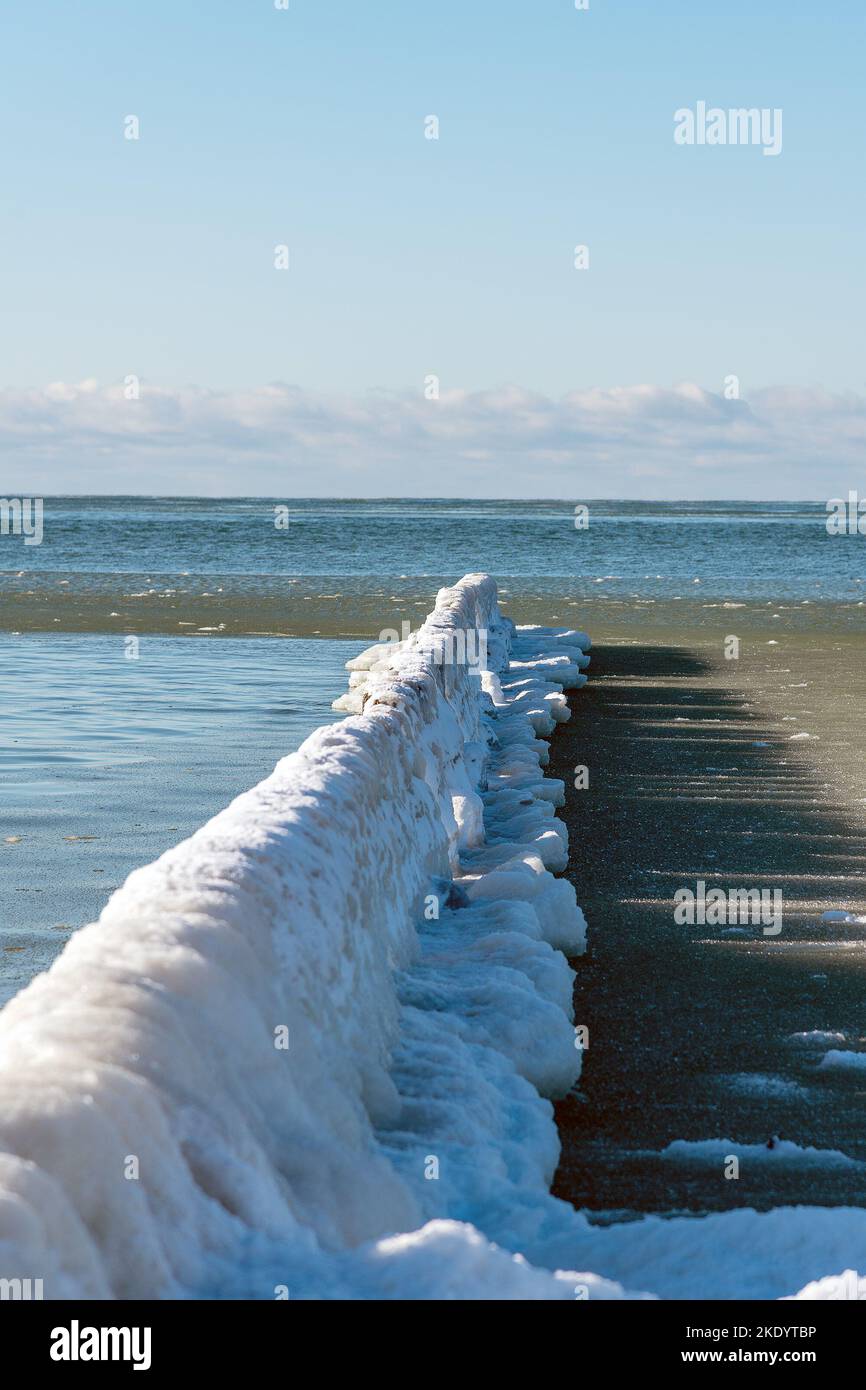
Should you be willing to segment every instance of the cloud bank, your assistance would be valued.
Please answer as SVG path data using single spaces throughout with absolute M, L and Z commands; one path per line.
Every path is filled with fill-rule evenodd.
M 787 387 L 768 388 L 741 400 L 729 400 L 689 383 L 672 388 L 644 385 L 575 391 L 555 399 L 514 386 L 477 392 L 447 391 L 436 401 L 417 393 L 373 392 L 354 398 L 312 394 L 296 386 L 276 383 L 253 389 L 162 388 L 141 383 L 139 399 L 128 399 L 129 385 L 102 386 L 93 381 L 0 392 L 0 491 L 5 495 L 84 493 L 210 495 L 706 498 L 826 499 L 859 484 L 866 440 L 866 395 Z

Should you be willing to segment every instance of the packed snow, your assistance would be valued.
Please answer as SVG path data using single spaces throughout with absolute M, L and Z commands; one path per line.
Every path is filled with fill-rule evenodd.
M 353 660 L 342 722 L 320 730 L 261 783 L 157 862 L 132 874 L 95 923 L 75 935 L 55 964 L 0 1012 L 0 1278 L 42 1278 L 47 1298 L 408 1298 L 595 1299 L 647 1297 L 836 1297 L 866 1265 L 866 1211 L 813 1209 L 638 1220 L 602 1228 L 548 1193 L 560 1150 L 550 1101 L 574 1087 L 582 1065 L 571 1009 L 572 960 L 584 948 L 585 924 L 565 869 L 564 784 L 544 776 L 548 738 L 570 713 L 563 690 L 583 685 L 590 644 L 586 634 L 563 628 L 517 628 L 499 613 L 495 583 L 473 574 L 440 595 L 421 630 Z
M 659 1157 L 683 1162 L 710 1163 L 720 1172 L 728 1154 L 736 1155 L 741 1162 L 753 1166 L 767 1163 L 775 1165 L 795 1163 L 800 1167 L 828 1167 L 859 1169 L 865 1165 L 838 1150 L 798 1145 L 791 1141 L 774 1138 L 763 1144 L 739 1144 L 730 1139 L 692 1141 L 676 1140 L 660 1152 Z
M 866 1052 L 860 1052 L 831 1049 L 825 1053 L 820 1064 L 819 1070 L 830 1070 L 856 1072 L 866 1069 Z

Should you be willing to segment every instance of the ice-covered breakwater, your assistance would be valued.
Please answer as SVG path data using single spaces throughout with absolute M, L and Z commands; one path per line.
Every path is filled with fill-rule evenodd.
M 571 972 L 562 953 L 581 951 L 584 924 L 570 883 L 554 877 L 567 860 L 566 830 L 553 814 L 564 787 L 542 775 L 547 737 L 569 711 L 561 690 L 583 684 L 589 639 L 561 629 L 517 629 L 499 613 L 493 580 L 476 574 L 441 592 L 424 628 L 403 642 L 373 648 L 352 662 L 345 721 L 318 731 L 267 778 L 157 862 L 132 874 L 95 923 L 76 934 L 56 963 L 0 1012 L 0 1279 L 42 1279 L 46 1297 L 574 1296 L 574 1278 L 534 1268 L 511 1252 L 532 1253 L 560 1205 L 547 1195 L 559 1148 L 548 1098 L 568 1091 L 580 1069 L 571 1020 Z M 449 660 L 461 632 L 464 650 L 485 651 L 486 663 Z

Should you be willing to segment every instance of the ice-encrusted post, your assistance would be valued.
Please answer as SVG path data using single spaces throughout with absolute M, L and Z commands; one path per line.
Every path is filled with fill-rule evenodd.
M 553 816 L 563 785 L 542 776 L 547 736 L 569 713 L 562 686 L 583 684 L 588 638 L 562 629 L 518 629 L 500 613 L 493 579 L 473 574 L 441 592 L 427 622 L 403 643 L 374 647 L 350 664 L 349 718 L 316 732 L 268 777 L 158 861 L 131 874 L 94 924 L 75 934 L 56 963 L 0 1012 L 0 1277 L 38 1271 L 49 1297 L 167 1297 L 229 1289 L 239 1297 L 270 1297 L 265 1270 L 293 1271 L 300 1294 L 362 1284 L 387 1259 L 380 1239 L 467 1206 L 476 1177 L 463 1173 L 458 1156 L 461 1114 L 490 1126 L 474 1141 L 495 1150 L 517 1124 L 524 1136 L 532 1182 L 505 1203 L 543 1202 L 558 1148 L 549 1110 L 538 1096 L 566 1091 L 579 1070 L 570 1019 L 570 970 L 558 950 L 579 951 L 584 927 L 571 884 L 556 876 L 568 857 L 565 827 Z M 438 1133 L 413 1095 L 429 1067 L 441 1078 L 450 1066 L 462 1067 L 450 1090 L 458 1108 Z M 501 1183 L 489 1212 L 477 1202 L 479 1230 L 511 1249 L 523 1237 L 497 1228 Z M 424 1183 L 413 1155 L 436 1146 L 443 1152 L 442 1182 Z M 425 929 L 423 907 L 434 888 L 442 893 L 442 914 Z

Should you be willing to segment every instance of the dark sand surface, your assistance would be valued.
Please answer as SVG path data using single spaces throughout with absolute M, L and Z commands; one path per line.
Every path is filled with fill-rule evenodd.
M 588 921 L 588 954 L 576 962 L 576 1022 L 590 1029 L 579 1092 L 557 1105 L 563 1152 L 554 1190 L 560 1196 L 596 1214 L 719 1210 L 787 1204 L 866 1205 L 866 1070 L 836 1071 L 820 1067 L 828 1047 L 866 1051 L 866 924 L 822 921 L 825 910 L 866 916 L 866 642 L 842 623 L 802 633 L 767 607 L 763 623 L 726 613 L 715 632 L 608 626 L 594 646 L 589 685 L 572 697 L 572 720 L 552 738 L 550 773 L 566 780 L 571 853 L 569 873 Z M 674 921 L 674 892 L 701 879 L 709 886 L 781 888 L 784 902 L 782 934 L 768 939 L 759 926 L 679 926 Z M 804 1146 L 841 1151 L 863 1166 L 752 1152 L 775 1137 Z M 729 1140 L 711 1157 L 658 1156 L 668 1143 L 683 1141 Z M 844 1034 L 844 1040 L 797 1046 L 790 1035 L 813 1030 Z M 738 660 L 724 659 L 723 636 L 748 631 Z M 573 790 L 573 768 L 580 763 L 589 767 L 590 788 Z M 740 1157 L 740 1178 L 725 1179 L 722 1157 Z
M 288 576 L 268 574 L 124 574 L 0 571 L 0 631 L 84 632 L 226 636 L 299 636 L 346 637 L 375 641 L 383 630 L 419 627 L 434 604 L 438 590 L 454 582 L 455 574 L 383 576 L 320 574 Z M 659 585 L 659 597 L 652 597 L 653 581 L 641 582 L 641 593 L 615 592 L 624 588 L 583 578 L 497 575 L 502 610 L 519 624 L 560 623 L 587 627 L 595 638 L 633 639 L 640 623 L 641 640 L 655 644 L 669 641 L 672 627 L 715 637 L 721 631 L 749 632 L 763 640 L 776 634 L 764 629 L 776 624 L 786 632 L 823 635 L 830 630 L 859 637 L 866 623 L 866 600 L 859 580 L 850 586 L 850 596 L 843 601 L 813 597 L 774 602 L 742 595 L 743 585 L 699 584 L 686 580 L 678 597 L 663 596 L 674 580 Z

